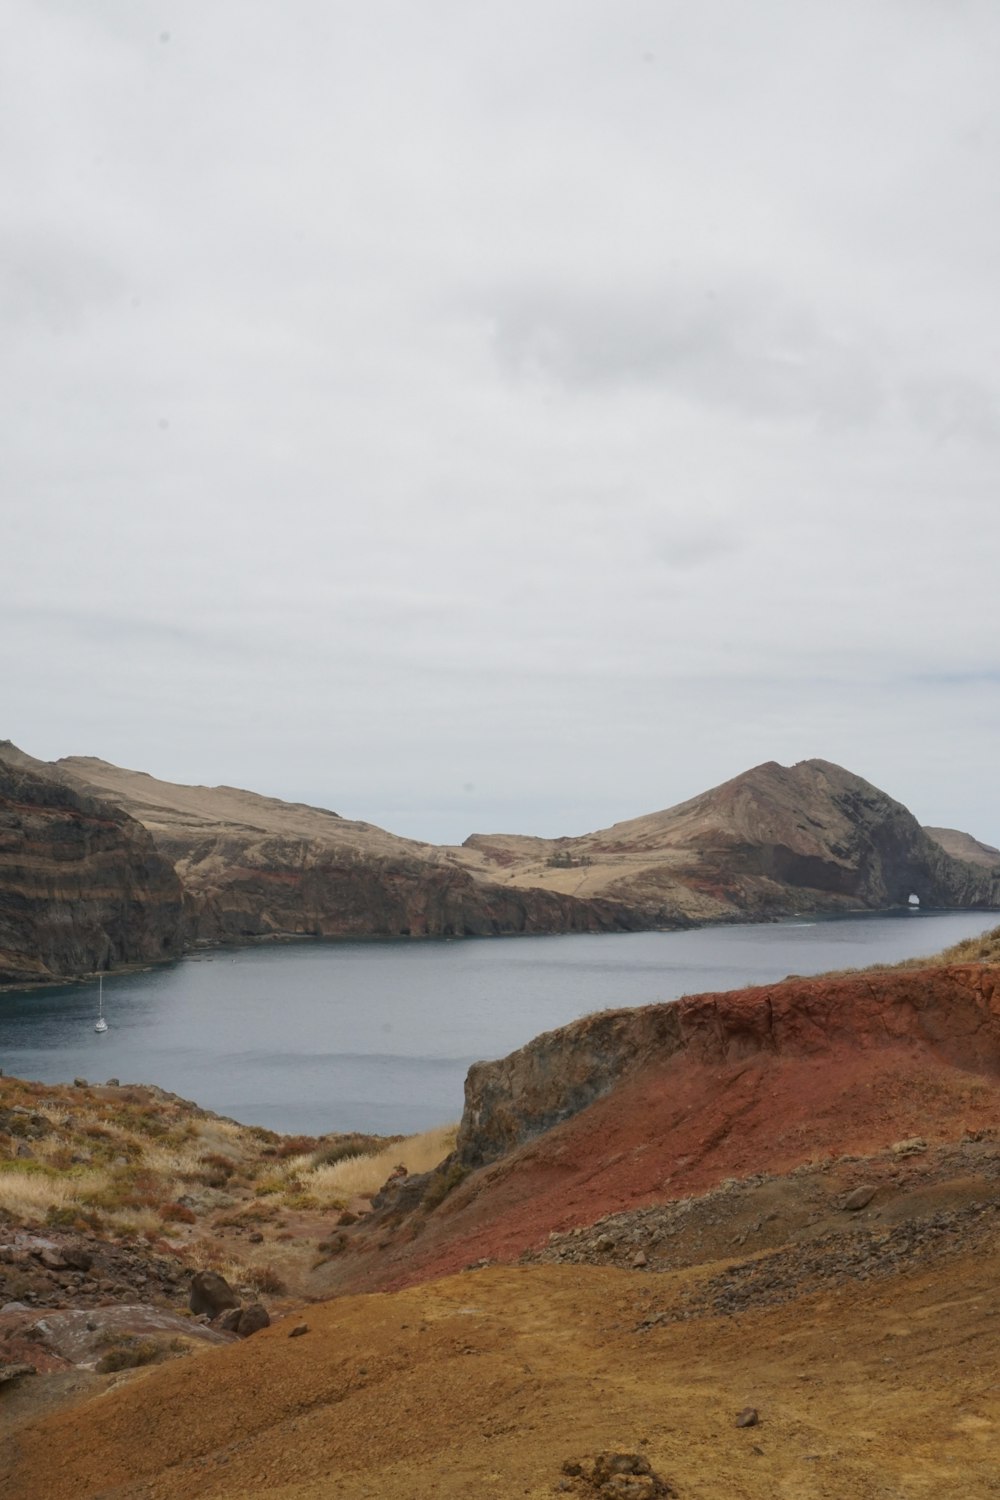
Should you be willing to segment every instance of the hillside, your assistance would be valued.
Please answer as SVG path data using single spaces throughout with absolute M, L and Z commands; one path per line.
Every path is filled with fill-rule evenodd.
M 787 768 L 770 761 L 679 805 L 579 837 L 551 840 L 513 836 L 472 836 L 462 848 L 473 867 L 517 887 L 533 885 L 586 898 L 604 897 L 625 903 L 652 925 L 679 915 L 695 920 L 720 920 L 856 908 L 876 909 L 904 905 L 913 893 L 928 907 L 1000 906 L 1000 870 L 973 866 L 947 852 L 920 827 L 906 808 L 858 776 L 823 760 L 808 760 Z
M 351 821 L 325 809 L 287 803 L 233 787 L 191 787 L 172 784 L 89 757 L 70 757 L 49 768 L 68 784 L 129 814 L 148 830 L 161 854 L 174 865 L 184 887 L 196 938 L 209 942 L 297 936 L 340 937 L 411 937 L 620 930 L 633 925 L 627 909 L 610 899 L 582 900 L 557 892 L 503 888 L 488 878 L 477 878 L 438 848 L 398 837 L 368 823 Z
M 955 858 L 991 869 L 1000 868 L 1000 851 L 993 846 L 986 844 L 967 833 L 952 829 L 925 827 L 924 831 L 949 854 Z
M 794 913 L 892 908 L 916 895 L 925 907 L 1000 908 L 1000 864 L 989 863 L 989 847 L 945 830 L 932 839 L 903 806 L 860 778 L 825 761 L 806 761 L 789 768 L 770 762 L 677 806 L 570 839 L 472 835 L 460 848 L 412 841 L 322 808 L 292 804 L 237 788 L 176 785 L 87 756 L 38 763 L 7 742 L 0 745 L 0 815 L 5 829 L 0 894 L 9 958 L 0 981 L 73 976 L 97 967 L 169 956 L 191 943 L 235 943 L 288 937 L 438 937 L 639 930 L 708 922 L 771 919 Z M 63 833 L 85 815 L 117 833 L 117 854 L 105 849 L 99 865 L 87 862 L 96 846 L 89 836 L 77 840 L 77 851 L 90 850 L 67 885 L 73 839 L 48 847 L 36 823 L 27 826 L 12 778 L 40 787 L 62 807 Z M 117 916 L 100 942 L 73 939 L 87 911 L 118 890 Z
M 64 1091 L 0 1079 L 0 1152 L 45 1176 L 44 1205 L 64 1178 L 68 1191 L 101 1196 L 97 1231 L 0 1217 L 0 1286 L 23 1299 L 0 1313 L 0 1491 L 16 1500 L 321 1500 L 415 1500 L 486 1495 L 772 1499 L 776 1494 L 856 1500 L 984 1500 L 995 1491 L 1000 1402 L 998 1189 L 1000 1185 L 1000 969 L 947 959 L 935 965 L 781 984 L 589 1017 L 471 1072 L 455 1153 L 428 1171 L 395 1169 L 380 1189 L 322 1209 L 318 1195 L 344 1142 L 291 1140 L 245 1130 L 150 1089 L 82 1086 Z M 193 1270 L 227 1256 L 272 1321 L 248 1338 L 184 1313 Z M 125 1194 L 145 1195 L 159 1228 L 127 1237 Z M 91 1144 L 90 1187 L 70 1167 L 71 1131 Z M 376 1166 L 414 1149 L 374 1142 Z M 996 954 L 996 932 L 978 943 L 983 955 Z M 331 1170 L 361 1184 L 348 1160 Z M 98 1160 L 117 1186 L 98 1182 Z

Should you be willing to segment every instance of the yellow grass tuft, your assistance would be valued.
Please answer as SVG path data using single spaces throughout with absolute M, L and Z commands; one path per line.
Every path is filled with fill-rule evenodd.
M 454 1148 L 458 1127 L 456 1123 L 407 1138 L 376 1153 L 346 1159 L 329 1166 L 321 1166 L 308 1173 L 300 1173 L 303 1189 L 325 1202 L 377 1192 L 397 1165 L 403 1164 L 409 1173 L 423 1173 L 431 1170 L 440 1164 Z

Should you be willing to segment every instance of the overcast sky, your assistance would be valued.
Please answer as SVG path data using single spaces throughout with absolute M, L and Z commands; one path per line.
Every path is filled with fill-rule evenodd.
M 441 842 L 479 831 L 578 833 L 675 803 L 764 760 L 831 759 L 877 783 L 927 822 L 958 826 L 999 844 L 1000 480 L 1000 8 L 990 0 L 531 0 L 161 0 L 6 0 L 0 67 L 0 582 L 0 733 L 41 758 L 90 753 L 173 780 L 246 785 Z

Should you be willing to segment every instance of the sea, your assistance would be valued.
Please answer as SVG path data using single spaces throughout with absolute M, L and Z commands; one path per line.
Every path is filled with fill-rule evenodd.
M 84 1077 L 93 1082 L 153 1083 L 242 1123 L 309 1135 L 338 1131 L 411 1133 L 455 1120 L 462 1114 L 464 1077 L 471 1062 L 502 1056 L 539 1034 L 596 1010 L 672 1000 L 682 996 L 927 955 L 998 925 L 999 913 L 905 911 L 663 932 L 427 941 L 303 942 L 200 953 L 148 971 L 105 977 L 103 989 L 108 1032 L 97 1035 L 98 983 L 0 994 L 0 1068 L 8 1075 L 54 1083 Z

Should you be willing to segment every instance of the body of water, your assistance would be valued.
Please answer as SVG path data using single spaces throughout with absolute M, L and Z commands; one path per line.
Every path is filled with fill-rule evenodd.
M 397 943 L 310 943 L 214 952 L 144 973 L 105 978 L 104 1007 L 111 1029 L 96 1035 L 97 984 L 0 995 L 0 1065 L 7 1074 L 49 1082 L 71 1081 L 75 1076 L 157 1084 L 227 1116 L 287 1132 L 319 1133 L 355 1129 L 384 1133 L 417 1131 L 459 1117 L 469 1063 L 506 1054 L 538 1034 L 594 1010 L 676 999 L 680 996 L 929 954 L 997 925 L 996 913 L 906 913 L 637 934 Z

